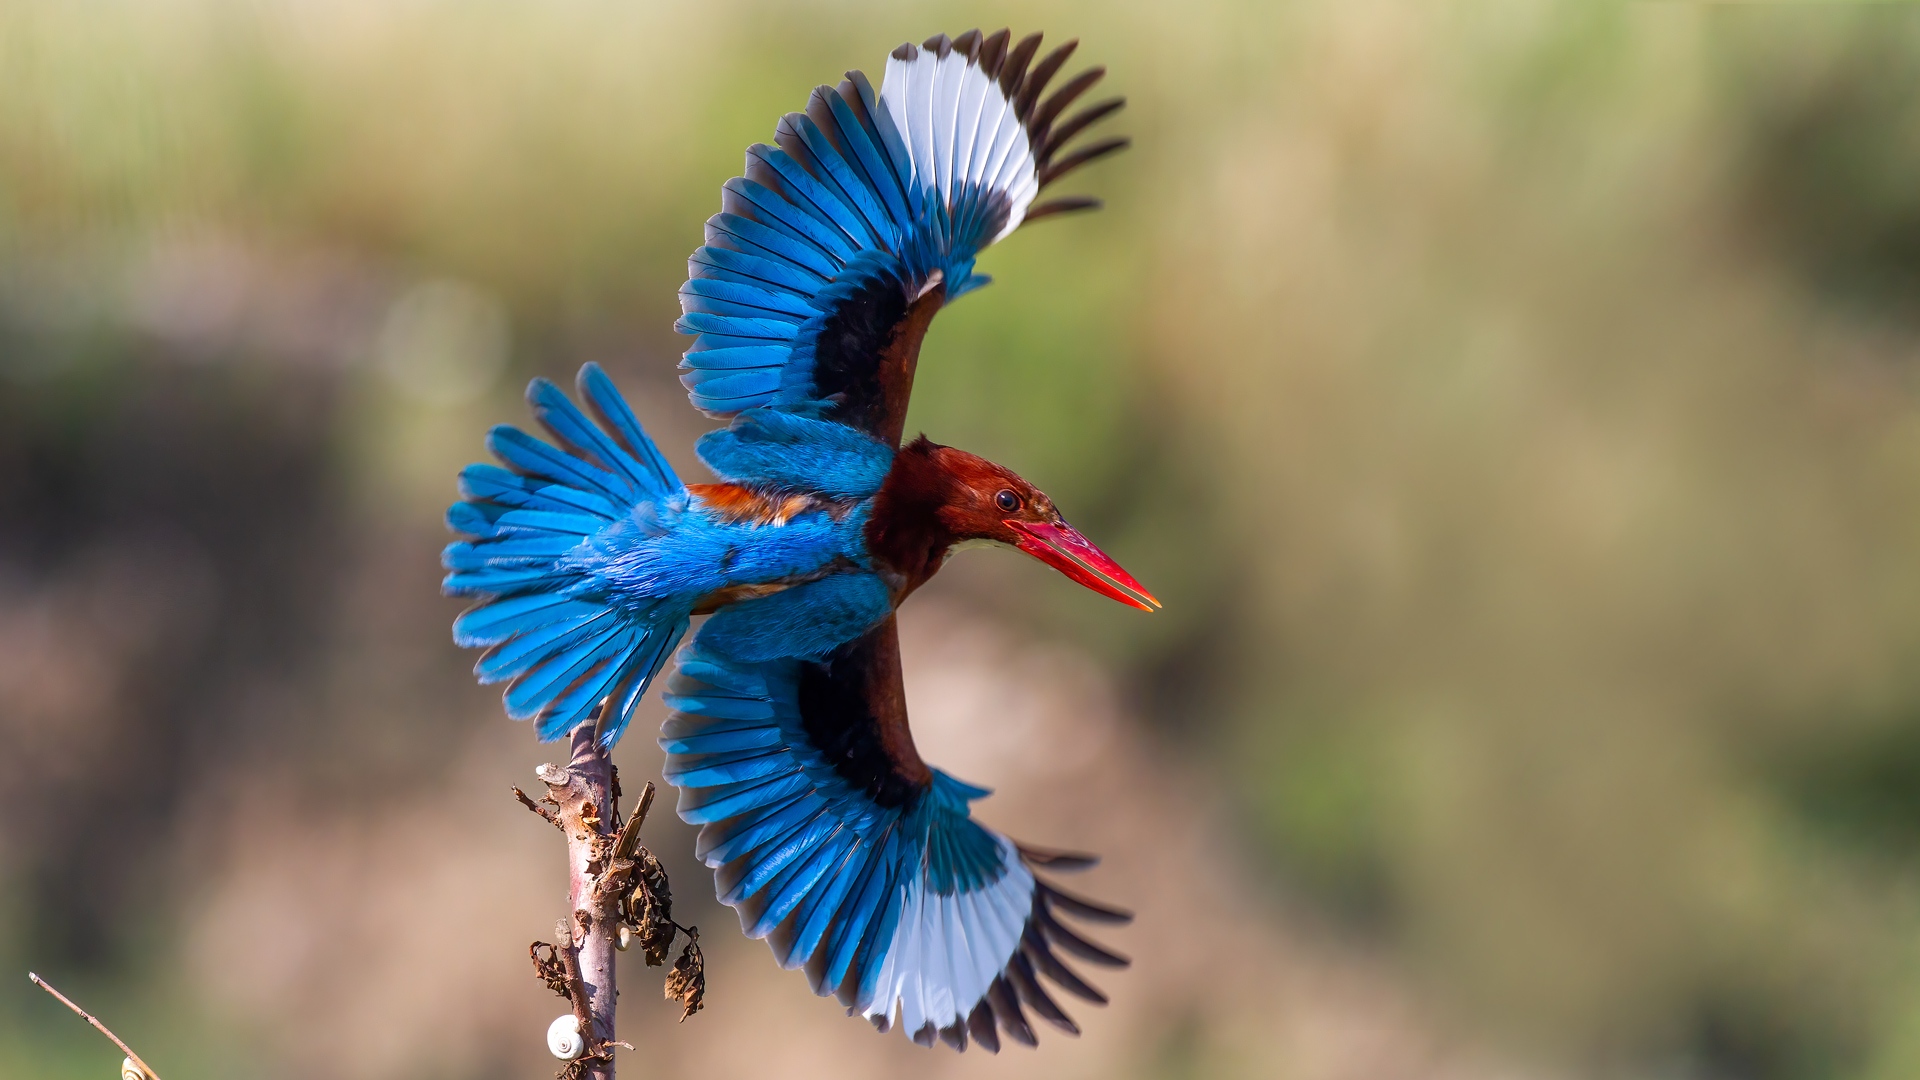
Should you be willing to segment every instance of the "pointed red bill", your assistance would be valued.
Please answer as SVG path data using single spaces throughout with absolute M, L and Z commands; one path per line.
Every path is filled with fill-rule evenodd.
M 1159 602 L 1127 572 L 1070 525 L 1037 523 L 1009 520 L 1003 523 L 1023 535 L 1018 548 L 1052 566 L 1073 580 L 1112 599 L 1146 611 L 1160 607 Z

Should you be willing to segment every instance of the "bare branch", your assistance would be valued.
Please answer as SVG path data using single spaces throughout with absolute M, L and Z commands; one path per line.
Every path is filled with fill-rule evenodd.
M 511 790 L 518 800 L 530 810 L 541 816 L 550 823 L 564 832 L 565 827 L 555 812 L 537 803 L 516 786 L 512 786 Z M 542 801 L 553 802 L 549 799 Z
M 544 764 L 535 773 L 546 786 L 553 816 L 566 838 L 568 849 L 569 913 L 557 926 L 553 957 L 561 965 L 574 1017 L 585 1043 L 586 1053 L 567 1064 L 560 1075 L 579 1080 L 612 1080 L 615 1007 L 615 961 L 617 934 L 623 918 L 602 887 L 616 842 L 611 828 L 617 813 L 611 758 L 599 744 L 592 725 L 583 725 L 573 735 L 570 761 L 565 765 Z M 552 985 L 548 971 L 535 957 L 537 970 Z
M 583 725 L 573 736 L 570 761 L 564 766 L 544 763 L 535 774 L 548 787 L 548 797 L 537 802 L 515 788 L 519 801 L 561 828 L 568 847 L 570 914 L 556 925 L 556 943 L 534 942 L 529 951 L 537 974 L 548 987 L 567 999 L 584 1042 L 584 1052 L 561 1068 L 559 1080 L 613 1080 L 613 1049 L 626 1044 L 615 1038 L 615 953 L 638 941 L 648 966 L 664 965 L 676 931 L 687 934 L 689 943 L 666 979 L 668 998 L 683 1003 L 682 1019 L 700 1009 L 705 990 L 703 963 L 695 931 L 678 925 L 671 919 L 671 894 L 664 870 L 639 839 L 657 790 L 647 783 L 632 814 L 623 821 L 618 813 L 620 792 L 617 774 L 593 727 Z

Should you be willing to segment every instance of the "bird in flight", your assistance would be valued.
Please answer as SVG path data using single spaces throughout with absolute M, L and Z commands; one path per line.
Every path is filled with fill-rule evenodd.
M 591 721 L 610 747 L 697 614 L 709 617 L 675 658 L 660 741 L 682 819 L 702 826 L 696 847 L 749 937 L 768 939 L 777 960 L 885 1031 L 896 1022 L 920 1045 L 1036 1043 L 1029 1011 L 1072 1033 L 1079 1031 L 1040 980 L 1097 1003 L 1106 1002 L 1060 955 L 1115 967 L 1128 963 L 1061 920 L 1125 923 L 1131 916 L 1060 890 L 1034 873 L 1085 868 L 1092 858 L 1025 847 L 972 821 L 968 804 L 988 794 L 923 762 L 909 730 L 894 612 L 964 542 L 1013 546 L 1101 594 L 1146 611 L 1159 605 L 1139 583 L 1070 524 L 1045 494 L 1007 468 L 923 437 L 900 445 L 919 348 L 936 312 L 989 279 L 973 271 L 977 254 L 1027 221 L 1099 205 L 1093 198 L 1034 199 L 1063 174 L 1125 146 L 1125 138 L 1065 146 L 1123 103 L 1113 98 L 1062 116 L 1105 72 L 1095 67 L 1048 90 L 1077 44 L 1071 41 L 1038 58 L 1041 34 L 1014 41 L 1006 30 L 902 45 L 890 55 L 879 91 L 857 70 L 778 122 L 775 146 L 753 145 L 690 262 L 677 329 L 696 338 L 680 366 L 693 406 L 728 425 L 701 437 L 695 451 L 719 482 L 683 485 L 597 364 L 579 372 L 579 409 L 550 381 L 535 379 L 527 397 L 551 443 L 502 424 L 487 441 L 504 466 L 469 465 L 448 521 L 469 537 L 445 549 L 446 591 L 483 598 L 454 623 L 458 644 L 487 648 L 474 669 L 482 682 L 506 682 L 505 710 L 554 740 Z

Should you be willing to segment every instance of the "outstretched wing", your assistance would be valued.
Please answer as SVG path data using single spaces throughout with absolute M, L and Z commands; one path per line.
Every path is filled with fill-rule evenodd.
M 943 35 L 894 50 L 878 96 L 862 73 L 853 70 L 838 87 L 817 87 L 804 113 L 789 113 L 778 125 L 775 148 L 757 144 L 747 152 L 745 175 L 726 182 L 722 212 L 707 222 L 706 242 L 690 259 L 677 329 L 698 338 L 680 366 L 694 406 L 720 418 L 756 407 L 833 400 L 831 417 L 898 445 L 921 341 L 939 306 L 988 280 L 971 272 L 977 253 L 1028 220 L 1099 204 L 1092 198 L 1070 198 L 1032 205 L 1037 193 L 1072 169 L 1126 146 L 1124 138 L 1106 139 L 1063 154 L 1068 141 L 1124 104 L 1119 98 L 1100 102 L 1062 120 L 1061 113 L 1104 75 L 1104 68 L 1088 69 L 1042 100 L 1042 95 L 1078 43 L 1070 41 L 1033 64 L 1042 36 L 1036 33 L 1011 46 L 1006 29 L 985 37 L 976 29 L 951 40 Z
M 675 711 L 663 725 L 664 777 L 680 789 L 679 814 L 702 827 L 696 852 L 716 873 L 718 899 L 736 909 L 748 936 L 768 939 L 783 968 L 805 968 L 817 994 L 832 994 L 886 1031 L 897 1013 L 903 1030 L 924 1046 L 938 1038 L 961 1050 L 971 1039 L 997 1053 L 1001 1033 L 1030 1046 L 1035 1040 L 1027 1009 L 1075 1035 L 1079 1030 L 1042 985 L 1040 976 L 1089 1001 L 1107 1001 L 1059 958 L 1058 949 L 1098 964 L 1123 967 L 1128 961 L 1082 937 L 1059 921 L 1062 911 L 1092 921 L 1126 922 L 1130 916 L 1065 893 L 1036 878 L 1032 868 L 1076 869 L 1093 860 L 1025 849 L 970 820 L 968 803 L 988 793 L 926 766 L 915 750 L 907 726 L 895 624 L 892 619 L 819 662 L 789 659 L 752 665 L 731 661 L 697 641 L 681 651 L 666 701 Z

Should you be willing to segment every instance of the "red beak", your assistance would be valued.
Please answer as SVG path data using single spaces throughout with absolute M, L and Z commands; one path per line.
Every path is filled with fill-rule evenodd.
M 1009 520 L 1003 523 L 1023 535 L 1017 546 L 1023 551 L 1052 566 L 1076 582 L 1113 599 L 1142 610 L 1150 611 L 1161 606 L 1134 578 L 1075 529 L 1063 522 L 1056 524 L 1034 523 Z

